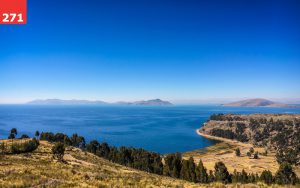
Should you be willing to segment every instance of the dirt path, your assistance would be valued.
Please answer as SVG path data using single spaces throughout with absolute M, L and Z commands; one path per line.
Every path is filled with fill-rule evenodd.
M 90 166 L 94 166 L 96 165 L 82 160 L 79 160 L 75 158 L 70 154 L 65 154 L 63 158 L 63 159 L 71 164 L 73 164 L 80 165 L 80 164 L 88 167 Z

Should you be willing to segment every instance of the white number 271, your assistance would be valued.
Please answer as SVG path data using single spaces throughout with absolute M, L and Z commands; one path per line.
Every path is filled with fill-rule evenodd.
M 5 22 L 14 22 L 17 16 L 18 19 L 17 22 L 23 22 L 22 14 L 10 13 L 11 14 L 5 13 L 4 12 L 3 17 L 4 17 L 2 21 Z

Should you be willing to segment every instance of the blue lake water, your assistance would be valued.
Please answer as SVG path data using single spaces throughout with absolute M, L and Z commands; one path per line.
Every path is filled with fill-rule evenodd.
M 36 130 L 42 131 L 61 132 L 70 135 L 75 132 L 85 137 L 87 141 L 94 139 L 101 141 L 105 141 L 112 145 L 119 146 L 123 145 L 137 147 L 141 147 L 151 151 L 162 153 L 180 152 L 189 151 L 206 147 L 214 144 L 216 141 L 209 140 L 197 135 L 195 130 L 200 127 L 209 117 L 212 113 L 234 113 L 238 114 L 261 113 L 300 113 L 300 108 L 250 108 L 232 107 L 210 106 L 179 106 L 157 107 L 125 106 L 41 106 L 19 105 L 0 105 L 0 138 L 7 138 L 9 130 L 14 127 L 18 129 L 18 135 L 25 134 L 32 136 Z

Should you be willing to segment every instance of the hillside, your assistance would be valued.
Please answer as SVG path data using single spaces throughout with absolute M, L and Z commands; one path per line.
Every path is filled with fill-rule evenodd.
M 296 166 L 299 173 L 300 153 L 300 115 L 276 114 L 253 114 L 249 115 L 215 114 L 210 117 L 210 120 L 205 123 L 198 131 L 200 134 L 212 139 L 217 139 L 234 142 L 237 141 L 247 144 L 251 144 L 255 147 L 259 148 L 261 154 L 267 152 L 269 157 L 271 154 L 278 163 L 287 162 Z
M 239 101 L 234 102 L 222 105 L 225 106 L 242 107 L 288 107 L 289 105 L 283 103 L 279 103 L 275 102 L 265 99 L 261 99 L 257 98 L 258 99 L 250 99 Z
M 31 145 L 38 142 L 34 139 L 26 138 L 25 139 L 1 140 L 0 149 L 0 187 L 142 187 L 174 187 L 179 188 L 188 187 L 214 187 L 231 188 L 236 187 L 245 188 L 268 187 L 260 180 L 257 173 L 256 177 L 253 173 L 242 177 L 255 178 L 256 179 L 244 179 L 245 183 L 236 182 L 235 178 L 241 177 L 240 173 L 235 174 L 235 172 L 229 176 L 221 177 L 233 178 L 233 184 L 224 184 L 219 181 L 205 182 L 207 183 L 194 183 L 180 179 L 176 179 L 162 175 L 158 175 L 138 170 L 111 162 L 99 156 L 103 154 L 105 144 L 98 145 L 98 149 L 94 147 L 96 143 L 94 141 L 87 145 L 86 149 L 89 151 L 96 149 L 96 155 L 71 146 L 65 145 L 66 149 L 61 162 L 58 157 L 53 155 L 53 146 L 64 145 L 62 142 L 51 143 L 47 141 L 40 140 L 38 145 Z M 230 154 L 232 147 L 229 145 L 218 145 L 197 151 L 197 153 L 212 155 L 217 152 L 223 152 L 222 154 Z M 164 172 L 175 172 L 167 170 L 176 163 L 178 154 L 170 154 L 163 157 L 164 168 Z M 182 165 L 180 174 L 189 172 L 185 165 L 195 165 L 193 160 L 189 159 L 180 161 Z M 143 161 L 144 155 L 137 159 L 135 164 L 139 166 L 148 161 Z M 62 133 L 56 133 L 56 138 L 66 138 L 63 140 L 69 140 Z M 122 160 L 128 158 L 121 153 L 116 153 L 116 157 L 120 156 Z M 210 171 L 212 163 L 209 166 L 204 155 L 203 160 Z M 121 148 L 120 152 L 122 151 L 128 152 L 130 148 Z M 142 150 L 131 150 L 136 157 L 137 152 Z M 184 158 L 191 154 L 195 155 L 192 152 L 184 154 Z M 209 174 L 208 178 L 220 177 Z M 72 140 L 75 138 L 80 140 L 80 137 L 72 136 Z M 240 164 L 240 160 L 234 159 L 236 163 Z M 275 184 L 271 187 L 280 187 L 280 185 Z M 231 164 L 227 170 L 232 171 Z M 226 175 L 225 165 L 225 171 L 221 174 Z M 228 162 L 224 158 L 221 161 Z M 170 158 L 173 161 L 170 165 Z M 142 152 L 148 156 L 147 152 Z M 215 164 L 220 164 L 220 160 Z M 247 169 L 250 173 L 252 169 Z M 199 160 L 199 158 L 194 159 Z
M 185 181 L 152 174 L 137 170 L 113 163 L 89 153 L 73 147 L 67 147 L 64 157 L 64 162 L 59 162 L 53 159 L 51 151 L 52 144 L 46 141 L 41 141 L 38 149 L 31 153 L 20 154 L 16 155 L 0 155 L 0 187 L 207 187 Z

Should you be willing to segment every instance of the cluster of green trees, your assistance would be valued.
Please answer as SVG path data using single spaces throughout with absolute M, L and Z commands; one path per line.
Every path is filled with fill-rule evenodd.
M 36 139 L 35 138 L 23 141 L 23 140 L 16 142 L 14 142 L 18 133 L 16 128 L 12 128 L 10 132 L 8 137 L 11 141 L 10 143 L 8 142 L 0 142 L 0 153 L 3 154 L 17 154 L 31 152 L 35 150 L 39 145 L 39 141 Z M 22 135 L 21 138 L 30 138 L 26 135 Z
M 40 140 L 45 140 L 51 142 L 60 142 L 66 144 L 64 145 L 72 146 L 80 148 L 85 148 L 86 142 L 84 137 L 77 135 L 79 134 L 73 134 L 70 138 L 68 135 L 61 133 L 57 133 L 55 134 L 51 132 L 42 132 L 40 135 Z
M 234 133 L 232 130 L 228 129 L 224 129 L 216 128 L 212 129 L 211 134 L 214 136 L 221 137 L 229 139 L 234 139 L 242 142 L 246 142 L 250 140 L 249 139 L 246 134 L 243 133 L 245 132 L 239 131 L 240 124 L 237 124 L 237 128 L 235 129 L 237 129 Z
M 161 156 L 158 153 L 150 152 L 140 148 L 138 149 L 130 147 L 126 147 L 122 146 L 123 147 L 118 148 L 111 146 L 110 146 L 106 143 L 101 143 L 101 145 L 98 141 L 94 140 L 87 144 L 85 150 L 96 155 L 104 158 L 116 163 L 130 167 L 148 172 L 157 174 L 161 175 L 163 171 L 163 167 L 162 160 Z
M 34 138 L 31 140 L 26 141 L 19 143 L 13 143 L 11 146 L 11 153 L 13 154 L 17 154 L 31 152 L 37 149 L 39 145 L 39 141 Z
M 233 116 L 230 114 L 224 115 L 226 114 L 220 113 L 218 114 L 212 114 L 209 119 L 211 120 L 222 121 L 242 121 L 246 120 L 242 118 L 243 117 L 237 116 Z

